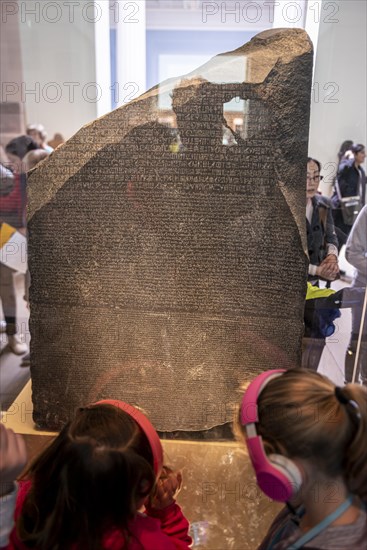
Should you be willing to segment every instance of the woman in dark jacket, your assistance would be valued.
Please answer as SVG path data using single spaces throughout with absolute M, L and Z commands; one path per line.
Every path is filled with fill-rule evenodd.
M 321 164 L 316 159 L 308 158 L 307 164 L 306 209 L 306 222 L 308 251 L 310 263 L 308 279 L 311 284 L 318 285 L 319 278 L 329 281 L 335 280 L 339 273 L 338 258 L 338 241 L 335 231 L 331 209 L 331 204 L 329 199 L 320 195 L 318 189 L 322 176 L 320 176 Z M 316 371 L 325 345 L 326 334 L 319 328 L 323 326 L 318 317 L 322 312 L 317 313 L 309 305 L 315 301 L 306 301 L 305 314 L 305 331 L 303 343 L 302 366 Z
M 320 162 L 312 158 L 308 158 L 307 165 L 307 180 L 306 195 L 307 199 L 306 210 L 306 218 L 308 251 L 310 260 L 309 271 L 309 280 L 314 283 L 320 278 L 331 281 L 335 279 L 339 271 L 338 264 L 338 242 L 332 217 L 331 206 L 329 199 L 318 194 L 318 186 L 323 176 L 320 176 L 321 166 Z
M 362 165 L 366 157 L 365 150 L 365 146 L 361 144 L 354 144 L 351 148 L 354 158 L 344 158 L 339 165 L 337 177 L 337 184 L 342 198 L 359 196 L 361 199 L 361 208 L 365 204 L 366 196 L 366 176 Z M 340 207 L 334 210 L 334 221 L 335 225 L 338 230 L 339 246 L 345 244 L 353 224 L 348 224 L 344 222 L 342 211 Z M 333 196 L 337 199 L 339 199 L 337 191 Z

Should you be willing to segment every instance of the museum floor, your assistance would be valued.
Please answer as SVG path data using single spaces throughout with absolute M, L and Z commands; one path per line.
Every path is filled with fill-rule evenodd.
M 262 495 L 256 485 L 254 476 L 245 449 L 237 442 L 214 442 L 180 441 L 164 441 L 166 461 L 173 468 L 183 470 L 184 485 L 178 499 L 191 523 L 194 548 L 214 550 L 254 550 L 260 542 L 276 512 L 280 507 Z M 0 376 L 0 393 L 3 421 L 17 431 L 25 434 L 30 456 L 34 455 L 50 438 L 52 434 L 38 433 L 33 429 L 31 418 L 31 392 L 29 367 L 21 367 L 21 358 L 9 353 L 6 347 L 6 337 L 1 333 Z M 328 375 L 335 383 L 342 384 L 344 379 L 343 372 L 343 363 L 345 351 L 349 339 L 350 323 L 350 310 L 342 310 L 342 317 L 336 321 L 337 329 L 334 335 L 328 339 L 320 364 L 319 371 Z M 24 281 L 22 276 L 16 275 L 16 281 L 18 308 L 18 322 L 29 343 L 30 336 L 27 330 L 28 311 L 22 298 Z M 335 290 L 347 286 L 347 282 L 339 281 L 331 285 Z M 20 405 L 16 410 L 11 405 L 15 400 Z M 348 265 L 342 259 L 341 266 L 344 270 Z

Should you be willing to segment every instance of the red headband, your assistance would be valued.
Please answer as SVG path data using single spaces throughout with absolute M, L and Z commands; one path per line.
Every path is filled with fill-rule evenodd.
M 155 429 L 147 417 L 140 411 L 131 405 L 119 400 L 105 399 L 107 400 L 102 400 L 95 403 L 92 405 L 101 405 L 105 404 L 114 406 L 122 410 L 135 420 L 148 439 L 153 455 L 153 465 L 156 476 L 160 475 L 163 465 L 163 449 L 158 435 Z

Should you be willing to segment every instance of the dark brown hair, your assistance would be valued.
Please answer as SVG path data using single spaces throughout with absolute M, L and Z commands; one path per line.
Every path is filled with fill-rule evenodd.
M 24 477 L 32 482 L 17 524 L 17 535 L 27 547 L 43 550 L 66 550 L 73 547 L 82 549 L 95 550 L 102 548 L 103 535 L 110 529 L 118 528 L 128 541 L 128 522 L 136 513 L 140 502 L 152 492 L 155 482 L 152 451 L 145 435 L 134 420 L 125 412 L 114 406 L 103 404 L 79 409 L 75 417 L 51 444 L 31 465 Z
M 34 140 L 30 137 L 26 135 L 23 135 L 15 138 L 8 142 L 5 148 L 6 153 L 12 154 L 22 159 L 23 159 L 26 154 L 30 151 L 38 149 L 38 146 Z
M 321 163 L 316 159 L 309 157 L 307 159 L 307 165 L 310 162 L 314 162 L 318 167 L 318 171 L 321 172 Z
M 351 146 L 352 147 L 354 142 L 351 140 L 345 140 L 341 145 L 338 154 L 338 159 L 339 163 L 342 161 L 346 152 L 351 150 Z
M 360 152 L 365 150 L 365 146 L 362 144 L 353 144 L 351 147 L 351 150 L 355 156 L 357 154 Z

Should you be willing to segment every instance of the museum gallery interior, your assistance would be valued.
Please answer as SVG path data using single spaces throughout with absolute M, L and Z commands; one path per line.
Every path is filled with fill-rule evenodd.
M 68 502 L 94 502 L 85 527 L 76 510 L 68 532 L 57 531 L 49 512 L 37 506 L 40 475 L 28 470 L 32 483 L 23 495 L 24 482 L 19 480 L 14 522 L 12 507 L 2 523 L 11 534 L 8 548 L 169 548 L 255 550 L 295 548 L 363 548 L 367 481 L 360 457 L 366 433 L 367 339 L 367 218 L 365 165 L 366 121 L 366 3 L 355 0 L 206 2 L 199 0 L 164 0 L 52 2 L 13 0 L 1 3 L 1 118 L 0 259 L 1 291 L 0 376 L 2 460 L 5 465 L 13 436 L 27 454 L 10 483 L 38 456 L 45 457 L 32 467 L 39 468 L 65 436 L 76 443 L 84 428 L 95 449 L 125 447 L 128 443 L 109 440 L 108 423 L 124 413 L 148 442 L 152 483 L 143 492 L 148 474 L 138 484 L 146 514 L 122 524 L 122 540 L 104 533 L 112 515 L 97 503 L 97 475 L 75 474 Z M 309 471 L 308 462 L 329 445 L 323 435 L 309 448 L 307 436 L 329 422 L 321 392 L 334 397 L 333 427 L 342 438 L 342 419 L 349 422 L 342 444 L 345 474 L 335 465 L 338 500 L 328 500 L 321 457 Z M 167 496 L 179 504 L 176 534 L 165 525 Z M 60 497 L 70 489 L 64 472 L 59 490 L 49 471 L 42 482 Z M 160 527 L 152 539 L 143 539 L 150 516 Z M 277 513 L 284 514 L 284 502 L 290 513 L 266 535 Z M 305 428 L 308 408 L 314 407 L 314 428 Z M 268 434 L 264 408 L 273 391 Z M 105 434 L 96 436 L 91 423 L 98 417 Z M 286 446 L 301 435 L 302 452 Z M 67 444 L 54 455 L 67 464 Z M 123 482 L 113 482 L 110 491 L 126 491 Z M 307 507 L 312 490 L 315 524 Z M 33 507 L 40 510 L 33 528 Z M 277 426 L 285 430 L 284 445 Z M 327 475 L 334 470 L 325 459 Z M 9 470 L 0 469 L 6 483 Z M 131 465 L 128 487 L 135 475 Z

